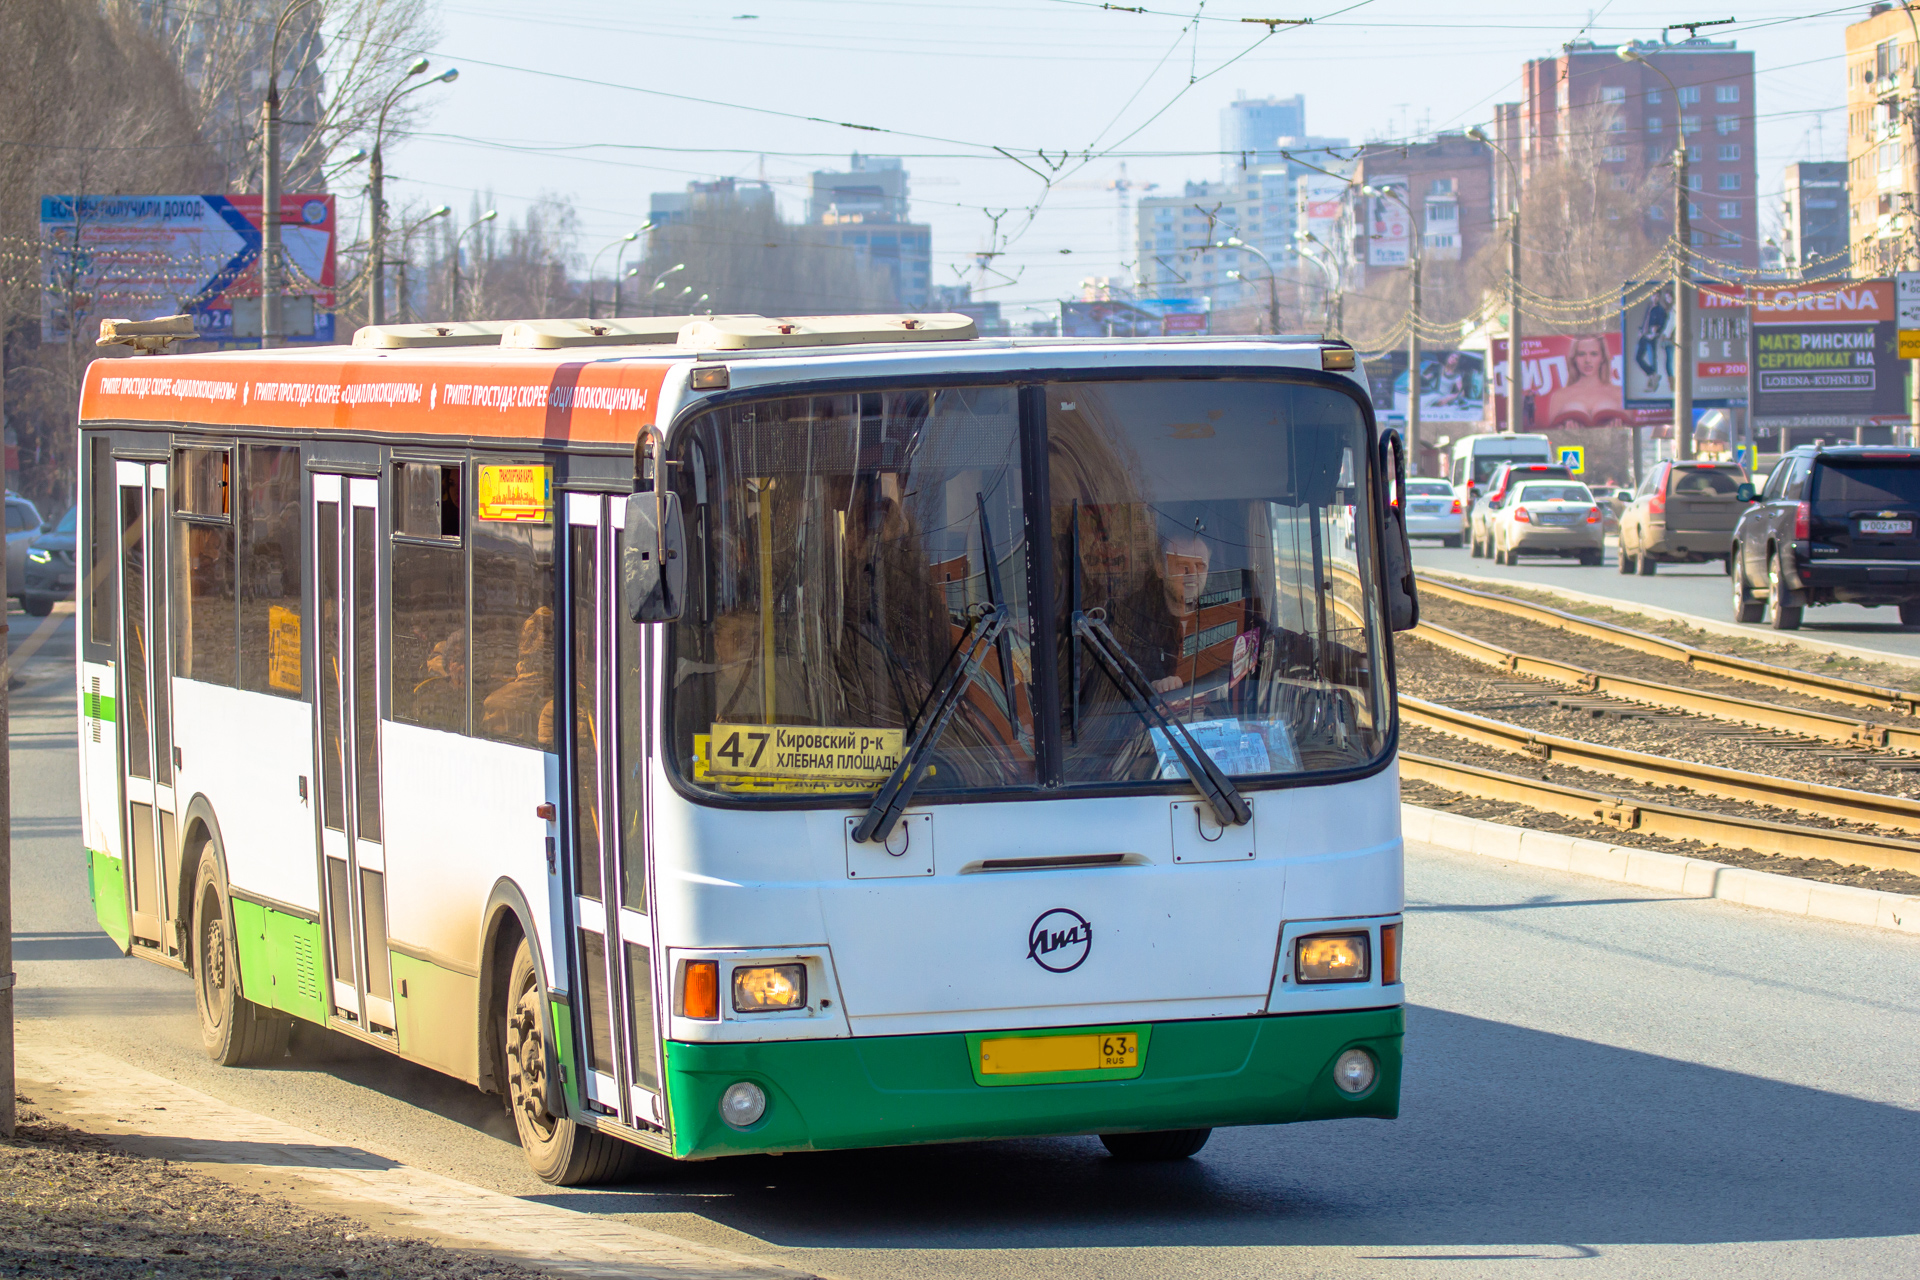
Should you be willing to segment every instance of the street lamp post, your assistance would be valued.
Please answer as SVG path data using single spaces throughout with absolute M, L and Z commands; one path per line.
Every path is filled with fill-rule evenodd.
M 1272 262 L 1264 252 L 1236 237 L 1230 237 L 1224 241 L 1215 243 L 1214 248 L 1241 250 L 1252 254 L 1259 258 L 1267 270 L 1267 281 L 1269 296 L 1269 333 L 1277 335 L 1280 331 L 1277 298 L 1277 291 Z M 1243 280 L 1245 276 L 1230 272 Z
M 623 246 L 639 238 L 640 230 L 635 230 L 607 243 L 597 250 L 590 263 L 587 284 L 588 319 L 595 319 L 597 314 L 594 287 L 598 260 L 609 249 L 619 245 Z M 617 303 L 618 284 L 616 280 L 615 290 Z
M 1509 279 L 1509 338 L 1507 431 L 1518 434 L 1524 425 L 1523 384 L 1521 353 L 1522 338 L 1521 259 L 1519 232 L 1521 215 L 1521 191 L 1518 170 L 1511 156 L 1478 127 L 1467 130 L 1467 136 L 1488 146 L 1497 152 L 1507 164 L 1510 177 L 1510 198 L 1508 215 Z
M 458 78 L 458 68 L 452 68 L 428 80 L 409 85 L 408 80 L 425 72 L 429 64 L 427 59 L 421 58 L 410 64 L 401 80 L 383 100 L 377 118 L 369 174 L 371 214 L 370 241 L 371 262 L 369 312 L 370 324 L 385 324 L 385 218 L 383 144 L 384 127 L 388 112 L 401 97 L 435 83 L 451 83 Z
M 260 261 L 260 346 L 264 349 L 278 347 L 282 340 L 280 248 L 280 209 L 281 191 L 280 114 L 278 46 L 286 25 L 293 14 L 314 0 L 289 0 L 277 21 L 270 45 L 267 92 L 263 107 L 262 132 L 262 207 Z
M 453 243 L 450 258 L 449 319 L 460 320 L 460 245 L 465 236 L 480 226 L 497 218 L 498 209 L 489 209 L 457 235 Z
M 1630 44 L 1623 44 L 1616 52 L 1620 60 L 1635 62 L 1654 71 L 1666 84 L 1674 100 L 1676 146 L 1674 157 L 1676 251 L 1674 273 L 1674 330 L 1673 404 L 1675 459 L 1688 460 L 1693 454 L 1692 415 L 1694 356 L 1692 349 L 1692 300 L 1689 286 L 1691 245 L 1689 167 L 1688 151 L 1678 91 L 1671 78 Z M 1635 470 L 1638 474 L 1638 443 L 1636 434 Z
M 1408 351 L 1408 406 L 1406 422 L 1406 444 L 1412 470 L 1417 473 L 1420 463 L 1420 438 L 1421 348 L 1419 326 L 1422 304 L 1422 244 L 1425 231 L 1407 196 L 1390 187 L 1364 186 L 1362 192 L 1374 198 L 1392 198 L 1403 206 L 1409 217 L 1410 246 L 1410 297 Z
M 1304 255 L 1325 273 L 1328 283 L 1323 291 L 1323 322 L 1328 336 L 1341 336 L 1343 320 L 1343 313 L 1340 271 L 1333 250 L 1309 231 L 1300 231 L 1294 236 L 1300 244 L 1318 249 L 1324 256 Z
M 408 271 L 411 261 L 411 239 L 414 233 L 429 222 L 448 216 L 452 213 L 451 206 L 441 205 L 401 230 L 402 256 L 398 263 L 399 270 L 397 306 L 402 323 L 411 319 L 410 295 L 408 289 Z
M 685 263 L 678 263 L 661 273 L 654 281 L 647 295 L 649 310 L 649 314 L 658 314 L 651 309 L 655 305 L 652 296 L 664 287 L 667 277 L 685 269 Z
M 622 273 L 624 254 L 627 242 L 623 240 L 620 248 L 616 254 L 616 265 L 614 277 L 614 287 L 610 317 L 618 317 L 621 309 L 622 287 L 625 277 Z M 637 229 L 636 235 L 650 231 L 654 228 L 653 220 L 648 220 Z M 630 274 L 638 274 L 638 267 Z

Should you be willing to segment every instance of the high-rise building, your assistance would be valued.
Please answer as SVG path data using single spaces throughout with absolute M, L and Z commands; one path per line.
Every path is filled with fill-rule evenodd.
M 925 310 L 930 304 L 932 285 L 929 225 L 910 221 L 908 174 L 898 157 L 875 157 L 854 153 L 847 171 L 817 171 L 812 174 L 808 202 L 808 222 L 824 227 L 829 241 L 850 250 L 890 275 L 898 307 L 906 311 Z
M 1136 209 L 1135 291 L 1139 298 L 1212 298 L 1221 306 L 1266 300 L 1269 268 L 1281 279 L 1289 279 L 1298 251 L 1294 236 L 1298 229 L 1297 184 L 1301 177 L 1324 169 L 1339 171 L 1348 164 L 1345 138 L 1275 136 L 1274 162 L 1236 171 L 1223 181 L 1186 183 L 1181 193 L 1140 197 Z M 1235 237 L 1260 252 L 1211 247 Z
M 1289 98 L 1272 97 L 1253 99 L 1241 97 L 1220 111 L 1223 178 L 1232 182 L 1240 172 L 1282 162 L 1278 153 L 1281 138 L 1305 138 L 1305 96 L 1297 94 Z
M 776 200 L 768 183 L 725 179 L 689 182 L 684 192 L 655 192 L 650 195 L 649 220 L 656 228 L 685 224 L 706 210 L 729 207 L 751 210 L 774 209 Z
M 1490 147 L 1459 132 L 1446 132 L 1424 143 L 1371 144 L 1363 150 L 1355 177 L 1356 185 L 1394 190 L 1398 194 L 1364 197 L 1369 206 L 1355 221 L 1363 240 L 1358 259 L 1372 268 L 1403 266 L 1417 231 L 1424 263 L 1471 260 L 1494 229 L 1493 176 L 1495 157 Z M 1402 220 L 1410 213 L 1414 220 L 1409 228 Z
M 1847 163 L 1837 162 L 1798 162 L 1786 165 L 1783 176 L 1781 255 L 1783 269 L 1794 278 L 1817 279 L 1843 277 L 1850 271 Z
M 1542 169 L 1569 160 L 1592 161 L 1629 189 L 1643 184 L 1651 171 L 1670 165 L 1676 146 L 1676 121 L 1688 144 L 1691 242 L 1698 254 L 1739 268 L 1757 269 L 1759 239 L 1753 55 L 1732 43 L 1696 38 L 1675 42 L 1647 40 L 1630 42 L 1644 62 L 1620 59 L 1615 49 L 1581 39 L 1566 44 L 1558 55 L 1529 61 L 1523 72 L 1523 100 L 1496 108 L 1495 139 L 1521 168 L 1523 182 Z M 1658 241 L 1672 232 L 1672 193 L 1669 185 L 1666 197 L 1649 201 L 1648 232 Z M 1507 176 L 1502 172 L 1495 200 L 1504 208 Z
M 1916 51 L 1912 21 L 1900 6 L 1876 3 L 1867 18 L 1846 28 L 1846 70 L 1848 90 L 1847 182 L 1851 260 L 1859 273 L 1878 274 L 1912 267 L 1914 222 L 1920 213 L 1914 206 L 1920 163 L 1916 156 L 1916 127 L 1910 115 L 1920 104 L 1920 81 L 1916 81 Z

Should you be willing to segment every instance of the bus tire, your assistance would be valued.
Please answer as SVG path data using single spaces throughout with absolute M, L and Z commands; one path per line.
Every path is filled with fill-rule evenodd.
M 210 845 L 202 849 L 195 878 L 193 929 L 194 983 L 203 1047 L 211 1059 L 223 1066 L 261 1065 L 286 1056 L 292 1020 L 248 1000 L 241 994 L 237 939 L 218 859 Z
M 1209 1140 L 1211 1127 L 1162 1131 L 1103 1134 L 1099 1138 L 1113 1159 L 1129 1162 L 1161 1162 L 1183 1160 L 1197 1154 Z
M 552 1185 L 579 1186 L 619 1180 L 635 1173 L 647 1152 L 628 1143 L 580 1125 L 555 1111 L 549 1104 L 552 1090 L 565 1087 L 548 1076 L 550 1029 L 530 946 L 523 937 L 519 942 L 511 966 L 502 1039 L 504 1053 L 503 1096 L 514 1121 L 528 1165 L 539 1178 Z

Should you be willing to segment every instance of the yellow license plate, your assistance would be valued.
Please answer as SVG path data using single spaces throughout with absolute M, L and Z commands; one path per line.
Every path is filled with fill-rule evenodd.
M 984 1075 L 1127 1069 L 1138 1066 L 1139 1036 L 1132 1032 L 991 1038 L 982 1040 L 980 1070 Z

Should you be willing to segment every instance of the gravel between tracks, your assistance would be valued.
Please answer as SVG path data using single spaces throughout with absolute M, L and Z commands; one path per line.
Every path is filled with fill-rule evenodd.
M 1920 763 L 1911 756 L 1823 744 L 1811 746 L 1763 729 L 1729 725 L 1703 717 L 1634 706 L 1496 669 L 1407 635 L 1397 636 L 1397 674 L 1400 691 L 1428 701 L 1567 738 L 1749 772 L 1920 800 Z M 1623 715 L 1601 715 L 1551 704 L 1554 698 L 1618 705 Z M 1489 751 L 1489 755 L 1510 762 L 1525 761 L 1525 756 Z M 1598 789 L 1613 790 L 1634 785 L 1609 778 Z M 1795 813 L 1779 820 L 1811 821 Z M 1537 688 L 1535 695 L 1520 691 L 1516 686 Z M 1611 670 L 1630 669 L 1615 659 Z M 1482 629 L 1467 634 L 1492 639 Z M 1516 763 L 1493 766 L 1513 771 Z M 1451 747 L 1434 753 L 1454 756 Z M 1901 833 L 1920 839 L 1920 830 Z M 1690 794 L 1679 803 L 1695 803 Z
M 544 1274 L 494 1258 L 376 1232 L 345 1216 L 309 1211 L 289 1199 L 258 1194 L 181 1164 L 114 1151 L 103 1139 L 46 1118 L 22 1106 L 16 1139 L 0 1142 L 0 1273 L 79 1280 L 216 1277 L 220 1280 L 347 1280 L 353 1278 L 433 1276 L 453 1280 L 543 1280 Z
M 1830 860 L 1796 858 L 1704 845 L 1698 842 L 1670 840 L 1640 832 L 1625 832 L 1598 823 L 1586 822 L 1505 802 L 1469 797 L 1425 782 L 1402 780 L 1402 799 L 1407 803 L 1527 829 L 1567 835 L 1625 847 L 1646 849 L 1703 859 L 1761 871 L 1900 894 L 1920 896 L 1920 877 L 1904 872 L 1843 865 Z
M 1421 600 L 1422 620 L 1513 650 L 1601 671 L 1871 722 L 1910 723 L 1913 717 L 1887 710 L 1838 702 L 1796 691 L 1778 689 L 1693 668 L 1686 663 L 1641 652 L 1494 611 L 1428 595 Z M 1798 669 L 1904 689 L 1916 687 L 1912 670 L 1839 657 L 1829 663 L 1807 662 L 1808 652 L 1777 645 L 1751 644 L 1648 618 L 1597 608 L 1580 610 L 1580 616 L 1627 625 L 1706 649 Z M 1565 600 L 1536 600 L 1572 613 Z

